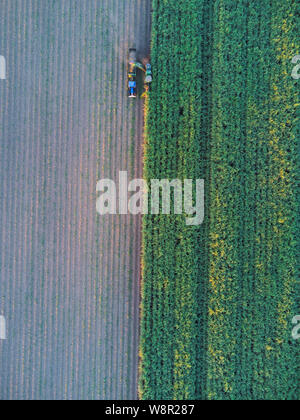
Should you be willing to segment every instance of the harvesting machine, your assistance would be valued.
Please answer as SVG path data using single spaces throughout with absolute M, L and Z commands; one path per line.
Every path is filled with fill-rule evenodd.
M 147 90 L 152 81 L 152 71 L 151 64 L 147 62 L 146 66 L 137 61 L 137 53 L 136 49 L 132 48 L 129 51 L 129 58 L 128 81 L 128 96 L 131 98 L 136 98 L 137 96 L 137 69 L 138 69 L 142 70 L 145 74 L 145 82 L 146 90 Z

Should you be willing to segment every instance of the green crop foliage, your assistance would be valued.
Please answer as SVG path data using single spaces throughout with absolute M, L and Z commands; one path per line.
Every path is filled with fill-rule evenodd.
M 206 214 L 204 224 L 198 227 L 187 227 L 183 216 L 145 216 L 143 227 L 143 265 L 140 382 L 140 397 L 144 399 L 200 399 L 222 400 L 299 399 L 299 343 L 291 339 L 292 319 L 299 311 L 299 198 L 299 85 L 291 77 L 293 57 L 299 53 L 299 6 L 292 0 L 251 2 L 244 0 L 153 0 L 152 61 L 154 73 L 154 82 L 146 104 L 145 179 L 205 178 L 206 184 Z

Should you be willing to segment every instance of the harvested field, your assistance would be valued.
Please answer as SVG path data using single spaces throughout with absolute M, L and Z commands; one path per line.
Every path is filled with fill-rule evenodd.
M 142 57 L 146 55 L 150 34 L 150 2 L 146 0 L 51 0 L 0 0 L 0 52 L 7 60 L 7 80 L 0 80 L 0 220 L 1 224 L 0 261 L 0 313 L 5 316 L 7 324 L 7 341 L 0 341 L 0 399 L 137 399 L 137 381 L 140 275 L 141 219 L 133 216 L 101 217 L 96 214 L 96 181 L 102 178 L 116 179 L 120 170 L 127 170 L 133 178 L 142 177 L 142 161 L 143 100 L 129 103 L 126 90 L 126 64 L 128 48 L 135 45 Z

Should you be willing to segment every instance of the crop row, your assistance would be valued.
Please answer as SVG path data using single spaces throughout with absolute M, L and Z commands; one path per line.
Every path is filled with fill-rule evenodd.
M 145 399 L 183 399 L 199 393 L 196 378 L 199 372 L 201 362 L 198 358 L 197 346 L 201 339 L 201 318 L 197 315 L 205 313 L 200 309 L 201 305 L 199 274 L 203 265 L 194 262 L 203 258 L 203 251 L 199 245 L 199 236 L 204 228 L 187 228 L 184 216 L 159 216 L 145 216 L 144 223 L 144 254 L 142 320 L 140 393 Z M 147 179 L 167 179 L 203 178 L 203 172 L 194 157 L 201 154 L 202 141 L 200 132 L 201 120 L 199 110 L 201 106 L 201 68 L 199 64 L 199 43 L 198 22 L 203 2 L 198 0 L 188 2 L 171 0 L 167 3 L 154 1 L 153 38 L 152 61 L 154 72 L 154 82 L 149 99 L 149 109 L 147 113 L 147 128 L 145 174 Z

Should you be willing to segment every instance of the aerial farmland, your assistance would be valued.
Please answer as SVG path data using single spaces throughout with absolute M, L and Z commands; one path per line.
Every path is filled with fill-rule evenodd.
M 0 0 L 0 400 L 72 400 L 149 401 L 256 400 L 299 400 L 300 333 L 299 242 L 299 149 L 300 17 L 299 1 L 285 0 Z M 114 404 L 108 414 L 122 414 Z

